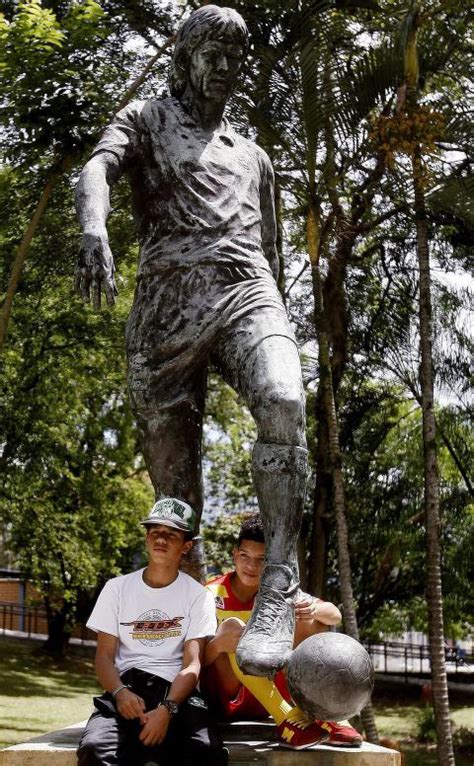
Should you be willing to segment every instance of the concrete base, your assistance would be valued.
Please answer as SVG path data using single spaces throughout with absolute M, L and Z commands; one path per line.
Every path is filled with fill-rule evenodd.
M 279 747 L 275 741 L 275 725 L 265 722 L 236 722 L 223 725 L 222 732 L 230 754 L 230 763 L 234 766 L 248 766 L 252 764 L 259 766 L 400 766 L 401 761 L 400 752 L 365 743 L 360 748 L 348 748 L 319 745 L 305 751 L 294 751 Z M 76 766 L 77 762 L 75 752 L 85 721 L 5 749 L 0 750 L 0 766 Z

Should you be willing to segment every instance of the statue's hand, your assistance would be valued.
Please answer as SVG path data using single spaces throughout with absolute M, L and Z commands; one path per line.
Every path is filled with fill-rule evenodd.
M 101 292 L 105 292 L 107 303 L 110 306 L 114 305 L 118 292 L 114 277 L 115 267 L 112 253 L 109 246 L 107 233 L 105 229 L 84 230 L 82 245 L 75 271 L 75 290 L 85 302 L 90 302 L 92 289 L 92 304 L 95 309 L 101 309 Z

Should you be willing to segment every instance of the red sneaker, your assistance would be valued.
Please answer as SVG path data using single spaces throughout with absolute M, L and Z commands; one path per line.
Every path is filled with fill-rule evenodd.
M 324 741 L 329 737 L 328 731 L 324 729 L 305 715 L 299 708 L 293 708 L 283 722 L 277 726 L 278 738 L 278 742 L 280 746 L 296 750 L 300 750 L 308 748 Z
M 363 740 L 361 735 L 355 728 L 350 725 L 348 721 L 336 722 L 325 722 L 317 720 L 314 722 L 329 733 L 329 737 L 325 744 L 330 745 L 344 747 L 361 747 Z

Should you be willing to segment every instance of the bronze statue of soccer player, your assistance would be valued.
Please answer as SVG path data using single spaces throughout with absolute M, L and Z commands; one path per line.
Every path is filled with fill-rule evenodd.
M 266 563 L 254 612 L 238 648 L 237 659 L 244 672 L 270 676 L 286 663 L 293 646 L 294 618 L 293 600 L 298 584 L 296 542 L 301 520 L 307 470 L 304 397 L 298 350 L 276 283 L 279 265 L 275 244 L 276 233 L 272 166 L 264 150 L 236 133 L 224 116 L 225 105 L 233 91 L 248 48 L 248 32 L 243 18 L 232 9 L 208 5 L 196 10 L 183 25 L 177 38 L 171 69 L 170 97 L 133 102 L 119 113 L 105 131 L 83 171 L 77 187 L 77 211 L 85 234 L 76 276 L 76 290 L 98 308 L 102 291 L 111 305 L 115 300 L 114 266 L 106 229 L 110 187 L 123 171 L 129 174 L 140 247 L 136 292 L 126 334 L 130 394 L 147 466 L 157 496 L 178 496 L 202 512 L 201 437 L 208 365 L 212 363 L 226 380 L 246 401 L 259 429 L 253 453 L 253 479 L 265 527 Z

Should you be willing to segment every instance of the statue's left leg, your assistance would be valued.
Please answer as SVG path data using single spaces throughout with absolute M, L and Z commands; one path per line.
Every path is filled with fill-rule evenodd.
M 263 676 L 272 676 L 287 663 L 293 647 L 294 631 L 294 599 L 299 584 L 296 545 L 302 517 L 307 473 L 307 455 L 305 435 L 305 404 L 299 356 L 293 339 L 280 335 L 273 335 L 262 339 L 241 361 L 236 372 L 234 364 L 228 364 L 222 370 L 224 375 L 246 400 L 258 427 L 258 439 L 253 452 L 252 473 L 265 531 L 266 562 L 253 612 L 238 647 L 236 655 L 238 664 L 245 673 Z
M 253 450 L 252 473 L 265 531 L 266 549 L 266 563 L 253 613 L 237 649 L 237 661 L 244 672 L 270 676 L 286 665 L 293 649 L 294 631 L 294 599 L 298 587 L 297 540 L 302 520 L 307 474 L 307 455 L 305 433 L 305 403 L 299 356 L 295 344 L 287 337 L 273 336 L 265 339 L 254 351 L 248 395 L 249 406 L 258 426 L 258 440 Z
M 252 473 L 265 531 L 268 553 L 253 611 L 236 653 L 238 664 L 245 673 L 271 677 L 288 663 L 293 648 L 295 626 L 294 603 L 299 584 L 296 545 L 301 522 L 307 475 L 307 454 L 305 448 L 258 441 L 253 450 Z

